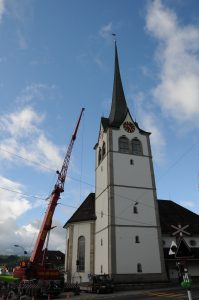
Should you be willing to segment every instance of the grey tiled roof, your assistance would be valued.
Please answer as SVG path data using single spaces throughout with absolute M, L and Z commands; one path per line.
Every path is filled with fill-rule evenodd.
M 64 228 L 70 223 L 84 221 L 94 220 L 96 219 L 95 212 L 95 193 L 90 193 L 84 201 L 80 206 L 74 213 L 70 219 L 68 220 L 64 226 Z
M 169 200 L 159 200 L 158 202 L 161 230 L 163 234 L 171 234 L 176 230 L 170 226 L 172 225 L 177 226 L 179 223 L 181 226 L 190 225 L 185 230 L 190 233 L 199 235 L 199 215 L 198 215 L 174 202 Z

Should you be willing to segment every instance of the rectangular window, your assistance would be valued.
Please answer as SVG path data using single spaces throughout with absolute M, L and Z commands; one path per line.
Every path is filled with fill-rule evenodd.
M 135 236 L 135 243 L 140 243 L 140 241 L 139 236 Z
M 101 247 L 103 244 L 103 239 L 101 239 Z
M 138 273 L 142 272 L 142 266 L 139 262 L 137 265 L 137 272 L 140 272 Z
M 101 273 L 103 273 L 103 266 L 101 264 Z
M 134 165 L 134 163 L 133 159 L 130 159 L 130 165 Z

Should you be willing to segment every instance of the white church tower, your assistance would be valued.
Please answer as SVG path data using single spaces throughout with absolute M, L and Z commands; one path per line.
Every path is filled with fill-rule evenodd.
M 95 226 L 95 247 L 94 270 L 96 274 L 104 273 L 109 274 L 118 282 L 148 281 L 162 281 L 166 279 L 162 246 L 161 231 L 159 221 L 159 217 L 152 157 L 149 137 L 150 133 L 141 129 L 133 119 L 127 106 L 121 80 L 118 59 L 117 47 L 115 43 L 115 64 L 113 89 L 111 110 L 108 118 L 102 118 L 101 121 L 98 142 L 95 147 L 96 153 L 96 179 L 95 202 L 96 219 Z

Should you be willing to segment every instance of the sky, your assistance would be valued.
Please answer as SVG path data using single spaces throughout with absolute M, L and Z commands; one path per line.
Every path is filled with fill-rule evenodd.
M 65 251 L 65 230 L 63 226 L 89 193 L 95 191 L 95 153 L 93 148 L 97 141 L 101 116 L 108 117 L 112 98 L 114 62 L 114 43 L 112 33 L 116 34 L 121 75 L 126 99 L 132 116 L 142 129 L 151 132 L 151 141 L 158 199 L 172 200 L 194 212 L 199 213 L 198 203 L 199 191 L 199 59 L 199 0 L 102 0 L 98 1 L 94 0 L 0 0 L 0 166 L 0 254 L 11 254 L 22 255 L 24 249 L 31 254 L 48 202 L 48 198 L 56 182 L 56 170 L 60 169 L 75 126 L 82 107 L 86 107 L 73 149 L 64 190 L 53 218 L 53 225 L 56 225 L 51 234 L 49 249 Z

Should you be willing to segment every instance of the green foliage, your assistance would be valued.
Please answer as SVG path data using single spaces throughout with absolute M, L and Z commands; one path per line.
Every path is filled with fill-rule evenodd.
M 8 271 L 12 271 L 12 270 L 15 266 L 19 265 L 20 261 L 25 260 L 27 260 L 27 257 L 14 255 L 0 255 L 0 266 L 5 266 L 10 270 Z
M 9 283 L 19 281 L 19 279 L 17 278 L 12 277 L 14 276 L 8 275 L 0 275 L 0 281 L 8 282 Z

